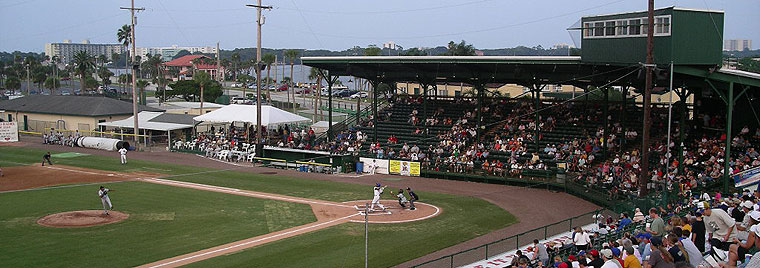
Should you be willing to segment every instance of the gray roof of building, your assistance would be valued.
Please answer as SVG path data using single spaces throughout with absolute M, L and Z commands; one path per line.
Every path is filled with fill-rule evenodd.
M 87 96 L 65 96 L 31 95 L 16 99 L 0 101 L 0 110 L 34 113 L 84 116 L 95 117 L 93 116 L 125 115 L 132 114 L 132 103 L 115 99 L 105 97 Z M 164 110 L 140 105 L 138 105 L 138 111 L 154 111 L 159 112 Z
M 170 123 L 179 124 L 194 125 L 195 121 L 194 123 L 193 117 L 197 116 L 198 115 L 182 114 L 178 114 L 164 113 L 150 120 L 149 121 L 149 122 L 153 122 Z

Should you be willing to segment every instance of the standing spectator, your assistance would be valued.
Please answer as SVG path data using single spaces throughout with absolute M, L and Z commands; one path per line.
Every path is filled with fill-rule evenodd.
M 534 240 L 534 254 L 533 259 L 545 264 L 549 262 L 549 256 L 546 247 L 543 243 L 539 243 L 539 240 L 535 239 Z
M 653 220 L 650 226 L 645 228 L 647 232 L 649 232 L 653 236 L 662 238 L 665 232 L 665 226 L 664 221 L 657 213 L 657 209 L 653 208 L 652 207 L 649 211 L 649 215 Z
M 736 224 L 734 220 L 730 217 L 726 211 L 719 209 L 706 208 L 701 212 L 707 217 L 705 220 L 705 226 L 709 232 L 710 240 L 710 244 L 715 247 L 725 250 L 728 250 L 729 246 L 734 240 L 737 234 L 735 226 Z
M 692 226 L 692 230 L 691 239 L 692 241 L 700 252 L 703 253 L 705 252 L 706 227 L 702 217 L 702 213 L 696 213 L 696 217 L 695 221 Z M 699 204 L 703 204 L 701 201 Z
M 575 231 L 572 235 L 572 239 L 573 243 L 575 246 L 577 251 L 586 250 L 588 249 L 588 245 L 590 242 L 590 238 L 588 234 L 580 227 L 575 227 Z

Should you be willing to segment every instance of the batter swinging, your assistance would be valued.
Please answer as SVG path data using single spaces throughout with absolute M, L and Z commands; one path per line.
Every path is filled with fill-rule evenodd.
M 386 210 L 385 206 L 384 206 L 379 202 L 380 198 L 381 193 L 382 194 L 384 190 L 387 186 L 382 186 L 382 188 L 380 183 L 376 183 L 375 187 L 373 188 L 374 192 L 374 196 L 371 203 L 370 211 L 374 211 L 374 208 L 377 203 L 378 207 L 384 211 Z

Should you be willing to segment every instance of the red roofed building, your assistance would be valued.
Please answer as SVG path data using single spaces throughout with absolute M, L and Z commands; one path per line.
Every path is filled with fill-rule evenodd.
M 203 71 L 209 73 L 213 80 L 217 80 L 217 72 L 224 73 L 224 67 L 222 66 L 218 70 L 214 60 L 204 55 L 186 55 L 161 64 L 168 70 L 168 78 L 175 81 L 180 80 L 192 79 L 193 74 L 194 72 Z

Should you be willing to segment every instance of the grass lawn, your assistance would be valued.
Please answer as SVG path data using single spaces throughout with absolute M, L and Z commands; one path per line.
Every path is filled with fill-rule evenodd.
M 439 206 L 443 211 L 441 215 L 427 220 L 400 224 L 371 224 L 369 262 L 374 267 L 391 266 L 473 238 L 507 226 L 517 221 L 515 217 L 497 206 L 478 198 L 437 193 L 416 189 L 423 202 Z M 279 267 L 355 267 L 363 266 L 363 224 L 347 223 L 306 234 L 259 246 L 228 255 L 214 258 L 198 263 L 195 267 L 221 266 L 225 267 L 236 266 Z M 367 186 L 354 184 L 232 171 L 220 171 L 193 175 L 173 176 L 168 179 L 192 182 L 332 201 L 345 201 L 371 198 L 372 190 Z M 64 164 L 99 169 L 120 171 L 139 170 L 179 175 L 208 170 L 209 169 L 188 166 L 133 160 L 126 166 L 120 165 L 115 157 L 85 156 L 52 160 Z M 9 165 L 2 160 L 13 154 L 10 161 L 36 163 L 41 157 L 43 150 L 13 147 L 0 147 L 0 164 Z
M 311 222 L 317 221 L 308 205 L 279 201 L 261 199 L 140 182 L 106 183 L 106 186 L 115 190 L 111 195 L 115 208 L 130 214 L 129 218 L 121 222 L 100 226 L 69 228 L 58 228 L 39 226 L 35 222 L 39 217 L 56 212 L 89 209 L 98 209 L 101 205 L 97 194 L 97 185 L 20 192 L 0 193 L 0 204 L 4 205 L 0 213 L 0 258 L 0 267 L 96 267 L 105 265 L 111 267 L 127 267 L 146 263 Z

